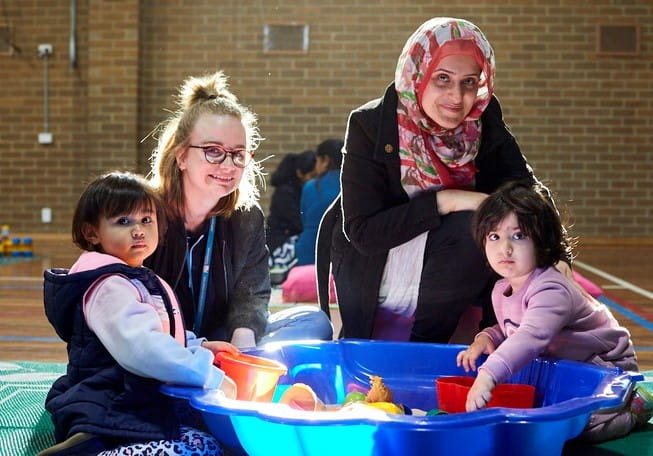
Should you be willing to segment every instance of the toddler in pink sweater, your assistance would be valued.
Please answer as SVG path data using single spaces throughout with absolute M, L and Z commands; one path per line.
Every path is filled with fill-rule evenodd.
M 571 243 L 556 210 L 538 189 L 520 182 L 513 182 L 505 185 L 491 195 L 479 206 L 472 223 L 472 232 L 479 245 L 484 249 L 490 266 L 503 278 L 496 283 L 491 297 L 498 323 L 480 332 L 468 349 L 461 351 L 457 357 L 457 364 L 467 371 L 476 370 L 476 363 L 481 354 L 489 354 L 488 358 L 478 369 L 477 377 L 467 396 L 466 407 L 469 412 L 483 408 L 491 398 L 491 393 L 495 386 L 507 380 L 537 356 L 543 355 L 634 371 L 638 369 L 636 358 L 629 332 L 618 323 L 607 307 L 595 300 L 554 266 L 565 258 L 570 258 Z M 594 442 L 620 437 L 650 420 L 653 407 L 653 397 L 650 384 L 640 383 L 624 409 L 614 413 L 593 415 L 583 434 L 584 439 Z

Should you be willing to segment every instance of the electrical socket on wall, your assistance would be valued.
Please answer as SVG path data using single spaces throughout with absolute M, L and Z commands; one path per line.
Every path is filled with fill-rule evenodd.
M 47 207 L 43 207 L 41 210 L 41 219 L 42 223 L 51 223 L 52 221 L 52 212 L 51 208 Z
M 51 132 L 42 132 L 38 134 L 38 143 L 41 144 L 52 144 L 53 142 L 53 136 Z
M 53 52 L 53 48 L 52 44 L 47 43 L 45 44 L 39 44 L 37 47 L 37 56 L 41 58 L 47 56 L 51 56 Z

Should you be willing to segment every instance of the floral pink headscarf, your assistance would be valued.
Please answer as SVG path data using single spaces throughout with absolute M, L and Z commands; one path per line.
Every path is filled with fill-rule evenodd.
M 479 28 L 470 22 L 462 19 L 448 18 L 433 18 L 420 26 L 407 41 L 399 58 L 395 75 L 395 84 L 398 97 L 398 121 L 402 184 L 408 194 L 412 195 L 421 190 L 433 188 L 473 188 L 476 169 L 473 162 L 479 150 L 482 126 L 480 117 L 492 97 L 495 68 L 493 49 Z M 421 97 L 433 71 L 444 57 L 455 54 L 469 55 L 474 58 L 481 68 L 481 78 L 476 101 L 466 118 L 455 129 L 447 130 L 437 124 L 421 110 Z

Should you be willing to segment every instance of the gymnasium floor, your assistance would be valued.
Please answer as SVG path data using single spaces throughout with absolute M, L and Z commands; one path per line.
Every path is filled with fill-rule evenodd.
M 65 238 L 54 236 L 35 239 L 35 259 L 28 261 L 17 261 L 11 258 L 0 258 L 0 312 L 2 316 L 0 323 L 0 360 L 20 360 L 65 362 L 65 345 L 59 340 L 43 314 L 42 293 L 42 274 L 44 269 L 51 267 L 70 267 L 78 253 Z M 600 300 L 610 307 L 618 320 L 631 331 L 642 371 L 653 369 L 653 266 L 650 259 L 653 255 L 653 240 L 646 240 L 636 243 L 631 241 L 618 244 L 597 243 L 581 245 L 575 266 L 576 270 L 604 290 Z M 340 322 L 334 305 L 331 310 L 335 326 Z M 279 305 L 278 295 L 272 302 L 275 307 Z
M 53 443 L 52 426 L 45 417 L 42 403 L 52 380 L 63 372 L 64 365 L 41 362 L 66 362 L 65 344 L 59 340 L 43 314 L 42 293 L 42 270 L 52 267 L 69 267 L 79 254 L 65 238 L 47 236 L 35 242 L 36 257 L 27 262 L 0 256 L 0 363 L 13 369 L 19 365 L 30 371 L 53 370 L 42 387 L 29 382 L 25 398 L 31 401 L 32 421 L 23 416 L 16 425 L 17 415 L 26 415 L 25 403 L 21 402 L 18 412 L 7 409 L 0 413 L 0 454 L 34 454 Z M 651 260 L 653 249 L 653 240 L 640 242 L 602 243 L 584 245 L 580 250 L 575 267 L 576 271 L 599 286 L 603 292 L 599 299 L 611 308 L 616 318 L 631 331 L 641 370 L 653 370 L 653 278 Z M 569 456 L 581 454 L 595 456 L 613 455 L 617 456 L 653 454 L 651 443 L 653 424 L 648 424 L 646 428 L 625 437 L 594 446 L 571 441 L 566 444 L 562 456 Z M 279 309 L 292 304 L 282 304 L 279 290 L 274 290 L 271 309 Z M 331 312 L 337 334 L 339 319 L 336 306 L 332 306 Z M 8 361 L 20 361 L 13 364 Z

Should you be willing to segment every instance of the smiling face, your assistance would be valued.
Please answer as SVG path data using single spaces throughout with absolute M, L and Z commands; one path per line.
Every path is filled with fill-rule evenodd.
M 488 233 L 485 239 L 485 252 L 489 263 L 493 270 L 508 280 L 512 287 L 513 292 L 518 290 L 525 282 L 533 270 L 537 267 L 536 250 L 532 239 L 522 232 L 517 217 L 514 212 L 510 212 L 495 228 Z
M 226 157 L 225 162 L 212 164 L 207 161 L 202 149 L 184 147 L 177 152 L 177 163 L 181 171 L 185 198 L 187 202 L 191 199 L 207 199 L 208 205 L 212 207 L 223 197 L 235 191 L 240 183 L 244 170 L 233 165 L 231 156 Z M 188 145 L 201 146 L 219 145 L 231 150 L 246 147 L 246 132 L 242 122 L 234 116 L 213 114 L 208 113 L 200 115 L 188 139 Z
M 458 126 L 470 112 L 476 101 L 480 79 L 481 68 L 472 56 L 455 54 L 444 57 L 437 65 L 433 71 L 430 79 L 424 88 L 421 98 L 421 106 L 424 113 L 440 126 L 447 129 L 452 129 Z
M 111 217 L 100 216 L 96 226 L 88 223 L 84 226 L 84 236 L 92 244 L 100 247 L 102 252 L 119 258 L 132 267 L 141 267 L 144 260 L 152 254 L 158 245 L 158 229 L 156 212 L 149 208 L 143 207 L 127 214 L 121 214 Z

